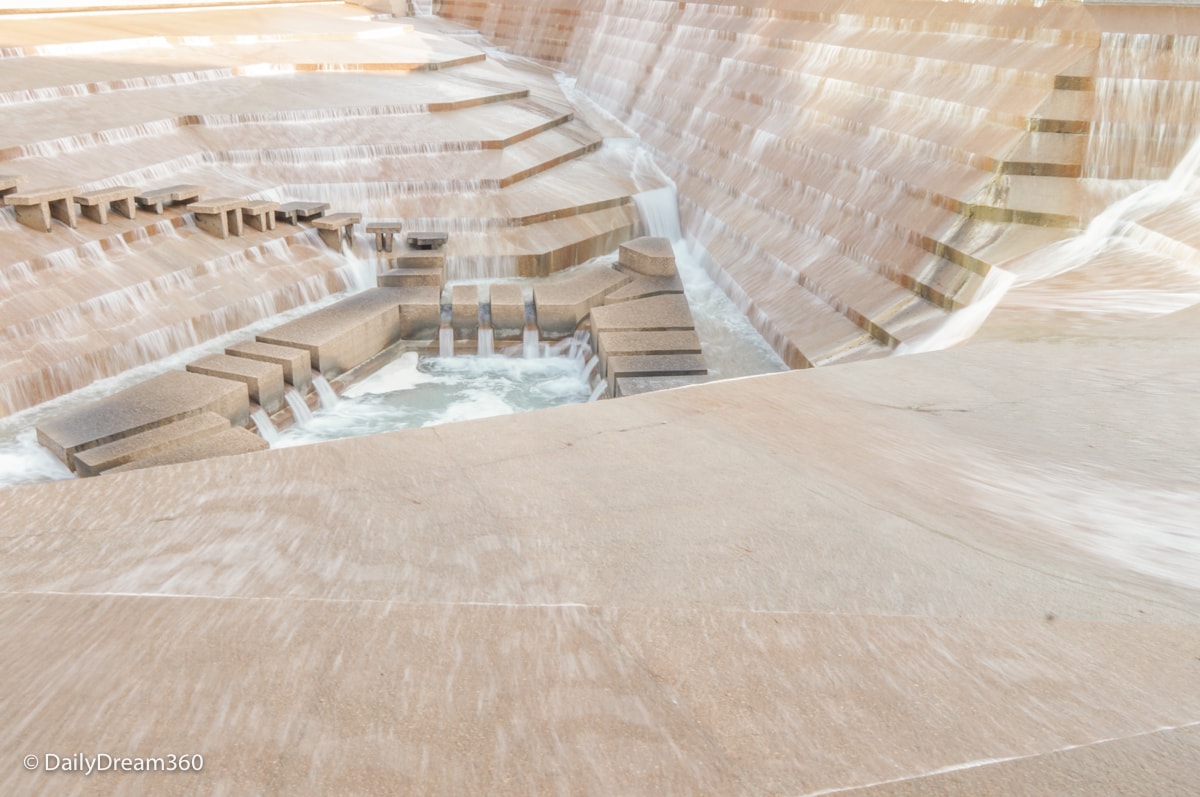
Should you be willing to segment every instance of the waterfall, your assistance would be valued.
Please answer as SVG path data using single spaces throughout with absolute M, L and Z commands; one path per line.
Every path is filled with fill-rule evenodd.
M 522 343 L 523 357 L 527 359 L 534 359 L 540 357 L 539 335 L 537 327 L 527 326 L 523 332 Z
M 314 417 L 302 395 L 294 389 L 289 389 L 285 394 L 285 399 L 292 412 L 295 424 L 300 425 L 304 425 Z
M 588 399 L 589 403 L 599 400 L 607 391 L 607 382 L 601 380 L 593 390 Z
M 339 400 L 336 393 L 328 381 L 320 373 L 313 376 L 312 384 L 319 398 L 321 408 L 325 410 L 330 410 L 337 406 Z
M 266 411 L 261 408 L 255 410 L 251 413 L 251 417 L 260 436 L 271 446 L 275 445 L 279 439 L 279 433 Z
M 639 213 L 645 235 L 668 238 L 672 242 L 679 241 L 682 237 L 679 219 L 676 190 L 672 185 L 635 194 L 633 198 Z
M 478 341 L 477 352 L 479 356 L 492 356 L 494 353 L 494 331 L 492 327 L 480 327 L 478 331 Z
M 439 356 L 449 358 L 454 356 L 454 347 L 455 343 L 454 336 L 454 332 L 452 326 L 443 324 L 439 330 Z

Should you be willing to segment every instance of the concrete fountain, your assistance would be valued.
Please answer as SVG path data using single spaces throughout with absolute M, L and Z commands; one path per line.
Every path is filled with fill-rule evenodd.
M 790 2 L 761 7 L 721 3 L 441 0 L 430 5 L 315 3 L 0 16 L 0 233 L 0 424 L 24 440 L 35 428 L 91 478 L 0 488 L 3 750 L 0 791 L 14 794 L 207 793 L 1190 794 L 1200 789 L 1200 515 L 1196 346 L 1200 333 L 1200 8 L 1069 2 Z M 414 352 L 436 350 L 443 319 L 454 349 L 510 346 L 534 359 L 548 338 L 594 347 L 613 395 L 734 372 L 719 342 L 729 300 L 793 370 L 534 412 L 274 449 L 245 427 L 313 411 L 317 385 L 370 393 L 370 375 L 411 382 Z M 77 773 L 62 761 L 97 757 L 201 761 L 199 771 Z M 680 360 L 676 378 L 639 371 L 653 354 Z M 412 249 L 405 232 L 446 232 L 441 250 Z M 84 412 L 129 434 L 75 433 Z M 191 409 L 163 415 L 167 393 Z

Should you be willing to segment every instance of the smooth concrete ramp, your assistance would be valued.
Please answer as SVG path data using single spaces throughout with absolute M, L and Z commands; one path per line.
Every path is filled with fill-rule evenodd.
M 2 491 L 6 534 L 0 538 L 0 693 L 6 696 L 0 751 L 10 760 L 50 751 L 197 752 L 206 756 L 201 774 L 108 774 L 104 782 L 12 767 L 0 771 L 0 791 L 9 794 L 57 793 L 59 784 L 98 783 L 136 793 L 317 793 L 867 795 L 1076 794 L 1190 795 L 1200 789 L 1200 590 L 1188 557 L 1155 550 L 1154 538 L 1123 537 L 1135 519 L 1156 529 L 1194 523 L 1200 405 L 1192 355 L 1198 330 L 1191 316 L 1086 339 L 982 344 L 955 351 L 718 383 L 628 399 Z

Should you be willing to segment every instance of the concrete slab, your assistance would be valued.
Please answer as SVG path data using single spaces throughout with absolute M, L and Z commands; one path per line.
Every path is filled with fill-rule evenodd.
M 282 220 L 294 226 L 302 220 L 307 221 L 321 217 L 330 207 L 329 203 L 308 201 L 291 201 L 280 205 L 275 211 L 275 215 L 278 220 Z
M 187 372 L 170 371 L 112 395 L 50 418 L 37 425 L 38 441 L 74 470 L 74 453 L 205 412 L 213 412 L 226 418 L 235 426 L 245 425 L 249 416 L 249 392 L 244 383 Z
M 264 343 L 257 341 L 247 341 L 227 348 L 225 352 L 227 355 L 276 364 L 282 368 L 284 381 L 293 386 L 303 394 L 311 384 L 312 370 L 310 356 L 307 349 L 295 348 Z
M 107 224 L 109 210 L 129 219 L 134 219 L 136 215 L 136 203 L 134 199 L 138 189 L 131 186 L 116 186 L 80 193 L 73 198 L 79 204 L 81 213 L 87 218 L 100 224 Z
M 477 285 L 456 285 L 451 288 L 452 311 L 452 322 L 457 338 L 475 337 L 479 326 L 479 294 Z
M 442 287 L 422 286 L 401 289 L 404 293 L 399 307 L 400 331 L 402 338 L 423 340 L 437 338 L 440 321 Z
M 668 238 L 646 236 L 620 244 L 618 255 L 618 268 L 647 276 L 664 278 L 675 275 L 677 271 L 674 251 Z
M 198 438 L 145 457 L 138 458 L 127 464 L 111 469 L 106 473 L 113 474 L 154 467 L 256 452 L 269 449 L 269 445 L 262 437 L 242 427 L 234 427 L 215 434 Z
M 352 246 L 354 239 L 353 229 L 355 224 L 361 222 L 362 214 L 354 212 L 339 212 L 311 220 L 312 226 L 316 227 L 323 242 L 332 249 L 341 252 L 343 243 Z
M 571 334 L 596 306 L 601 305 L 607 295 L 629 282 L 631 278 L 604 265 L 582 266 L 571 274 L 558 280 L 536 284 L 533 291 L 538 325 L 543 334 L 553 337 Z
M 382 287 L 439 287 L 443 284 L 444 272 L 439 268 L 395 268 L 378 275 L 377 284 Z
M 309 350 L 313 368 L 328 377 L 337 375 L 362 362 L 401 338 L 400 306 L 414 289 L 373 288 L 352 296 L 303 317 L 257 335 L 255 339 L 260 342 Z
M 662 295 L 684 293 L 683 285 L 677 274 L 666 277 L 656 277 L 638 276 L 629 283 L 608 295 L 605 299 L 605 304 L 610 304 Z
M 523 288 L 520 283 L 494 283 L 490 286 L 492 326 L 497 330 L 522 330 L 525 325 L 525 306 Z
M 229 419 L 211 412 L 204 412 L 99 446 L 75 453 L 76 471 L 82 477 L 96 476 L 103 472 L 195 440 L 231 429 Z
M 376 220 L 365 224 L 365 231 L 375 236 L 377 252 L 392 252 L 394 247 L 394 236 L 403 230 L 403 221 L 397 220 Z
M 164 212 L 164 207 L 174 204 L 187 204 L 197 201 L 203 190 L 202 186 L 187 184 L 176 185 L 150 189 L 134 197 L 138 206 L 160 215 Z
M 403 254 L 387 259 L 389 266 L 393 268 L 436 269 L 444 272 L 445 266 L 445 254 L 441 252 L 431 252 L 425 253 L 412 250 L 403 250 Z
M 242 382 L 247 385 L 250 399 L 260 405 L 270 414 L 282 409 L 284 402 L 284 375 L 282 366 L 276 363 L 257 359 L 251 359 L 223 354 L 213 354 L 187 365 L 186 371 Z
M 193 214 L 197 227 L 213 236 L 223 240 L 231 236 L 240 237 L 243 233 L 243 219 L 242 210 L 245 200 L 237 197 L 215 197 L 202 202 L 196 201 L 191 203 L 188 208 Z
M 267 200 L 249 200 L 242 205 L 242 213 L 244 224 L 263 232 L 274 230 L 276 225 L 275 212 L 278 208 L 280 203 Z
M 602 366 L 608 356 L 648 355 L 655 354 L 702 354 L 700 339 L 694 330 L 673 330 L 671 331 L 634 331 L 630 332 L 606 331 L 598 333 L 593 336 L 595 350 L 600 357 Z
M 40 232 L 51 232 L 51 219 L 57 219 L 73 229 L 77 227 L 75 200 L 79 188 L 73 187 L 59 187 L 29 192 L 11 192 L 3 196 L 4 203 L 13 208 L 17 221 L 23 225 Z
M 610 356 L 606 359 L 606 375 L 610 395 L 616 395 L 616 379 L 626 377 L 655 377 L 703 375 L 707 374 L 707 366 L 702 356 L 693 354 L 681 354 L 679 355 L 644 355 Z
M 610 331 L 665 330 L 689 330 L 694 328 L 694 322 L 686 298 L 680 295 L 664 295 L 595 308 L 591 314 L 591 324 L 594 332 Z

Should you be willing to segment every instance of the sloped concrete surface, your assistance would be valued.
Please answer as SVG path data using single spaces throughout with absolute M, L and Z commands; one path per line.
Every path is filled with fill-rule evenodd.
M 363 793 L 831 794 L 1192 794 L 1200 784 L 1200 592 L 1195 560 L 1136 535 L 1138 525 L 1167 532 L 1196 518 L 1194 432 L 1200 420 L 1197 371 L 1185 367 L 1200 331 L 1194 313 L 1035 343 L 993 342 L 933 354 L 732 381 L 594 404 L 0 492 L 6 534 L 0 537 L 0 688 L 7 718 L 0 737 L 4 760 L 55 751 L 200 752 L 207 757 L 200 775 L 108 774 L 104 780 L 10 768 L 0 771 L 0 792 L 18 794 Z

